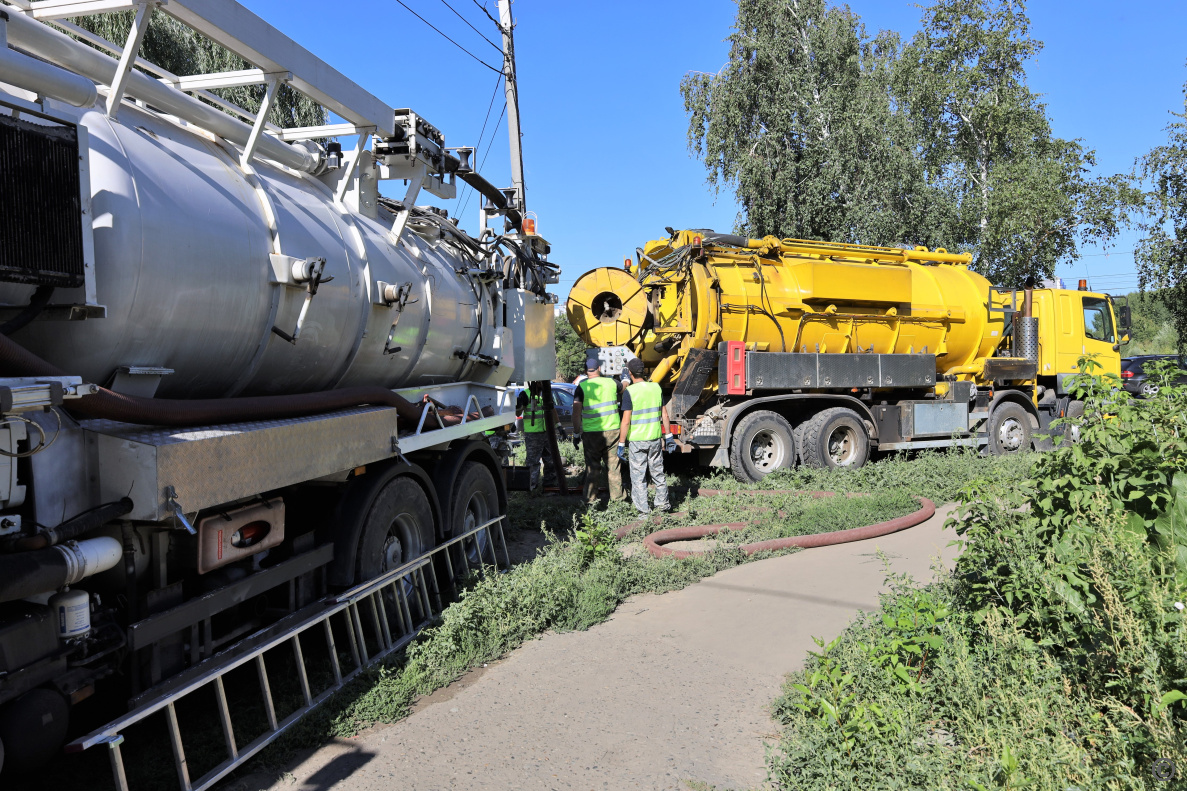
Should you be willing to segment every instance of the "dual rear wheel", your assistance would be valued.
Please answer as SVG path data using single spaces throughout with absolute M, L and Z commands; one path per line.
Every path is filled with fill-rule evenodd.
M 794 427 L 784 416 L 770 410 L 757 410 L 744 416 L 734 431 L 730 447 L 730 466 L 738 481 L 750 483 L 757 482 L 775 470 L 793 467 L 798 459 L 806 466 L 824 468 L 859 468 L 869 459 L 870 441 L 867 429 L 859 414 L 849 408 L 835 407 L 823 410 Z

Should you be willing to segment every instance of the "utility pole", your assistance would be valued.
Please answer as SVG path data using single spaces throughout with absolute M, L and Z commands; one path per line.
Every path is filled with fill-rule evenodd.
M 517 89 L 511 0 L 498 0 L 499 15 L 504 57 L 503 71 L 505 79 L 505 89 L 513 187 L 516 189 L 519 212 L 526 212 L 526 198 L 524 186 L 523 162 Z

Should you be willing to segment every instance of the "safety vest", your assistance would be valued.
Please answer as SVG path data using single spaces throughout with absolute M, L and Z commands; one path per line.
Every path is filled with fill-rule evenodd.
M 631 399 L 632 411 L 628 440 L 633 441 L 646 441 L 658 439 L 661 435 L 661 422 L 662 392 L 658 383 L 650 382 L 631 384 L 627 389 Z
M 613 379 L 600 376 L 582 381 L 578 386 L 583 394 L 582 419 L 582 427 L 584 431 L 606 431 L 618 429 L 620 425 L 620 417 L 618 411 L 617 386 Z
M 525 433 L 541 433 L 545 431 L 546 427 L 542 400 L 542 396 L 533 396 L 529 394 L 529 400 L 524 409 L 523 417 Z

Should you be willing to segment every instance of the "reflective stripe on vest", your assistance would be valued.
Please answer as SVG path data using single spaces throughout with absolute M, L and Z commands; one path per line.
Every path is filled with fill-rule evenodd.
M 617 398 L 617 386 L 613 379 L 605 377 L 596 377 L 582 381 L 579 386 L 583 395 L 582 418 L 582 431 L 606 431 L 618 429 L 620 425 Z
M 525 433 L 542 433 L 546 430 L 546 426 L 542 402 L 542 398 L 537 398 L 529 397 L 529 401 L 524 410 L 523 416 Z
M 662 392 L 660 386 L 653 382 L 644 382 L 631 385 L 626 389 L 630 396 L 632 407 L 631 420 L 628 441 L 646 441 L 658 439 L 661 435 L 661 422 Z

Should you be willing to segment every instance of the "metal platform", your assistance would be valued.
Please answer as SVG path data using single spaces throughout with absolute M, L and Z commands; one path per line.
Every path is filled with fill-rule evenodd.
M 469 414 L 490 407 L 497 414 L 446 426 L 433 402 L 424 404 L 418 426 L 398 431 L 396 410 L 388 407 L 357 407 L 307 417 L 183 428 L 146 427 L 105 420 L 82 421 L 81 427 L 93 437 L 101 474 L 99 482 L 100 497 L 110 500 L 130 496 L 137 505 L 127 518 L 158 522 L 178 512 L 191 513 L 297 483 L 333 476 L 363 465 L 438 446 L 514 422 L 514 395 L 507 389 L 467 383 L 445 385 L 396 391 L 415 403 L 425 396 Z

